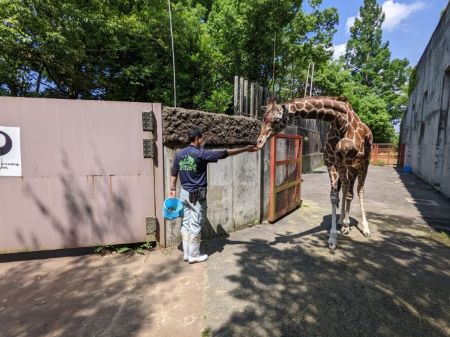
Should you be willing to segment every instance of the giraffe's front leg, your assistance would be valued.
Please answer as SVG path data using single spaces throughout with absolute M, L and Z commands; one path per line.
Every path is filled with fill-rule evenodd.
M 332 250 L 336 249 L 337 243 L 337 236 L 336 215 L 336 210 L 338 202 L 338 192 L 337 190 L 332 188 L 331 194 L 330 196 L 332 208 L 332 226 L 331 224 L 330 234 L 328 242 L 329 248 Z

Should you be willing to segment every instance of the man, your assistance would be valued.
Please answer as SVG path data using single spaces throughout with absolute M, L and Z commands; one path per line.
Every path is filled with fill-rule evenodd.
M 250 145 L 243 148 L 214 151 L 203 149 L 204 138 L 201 128 L 194 128 L 188 132 L 189 145 L 177 153 L 171 171 L 170 196 L 175 198 L 176 192 L 177 179 L 179 174 L 181 186 L 180 197 L 184 205 L 184 215 L 181 228 L 183 250 L 184 254 L 184 260 L 190 263 L 201 262 L 207 260 L 208 254 L 200 254 L 200 248 L 201 230 L 206 216 L 207 206 L 206 202 L 207 184 L 207 164 L 210 162 L 216 162 L 229 156 L 233 156 L 245 152 L 253 152 L 258 150 L 257 146 Z

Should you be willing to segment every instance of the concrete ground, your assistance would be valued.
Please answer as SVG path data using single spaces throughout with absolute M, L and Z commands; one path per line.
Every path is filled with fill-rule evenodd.
M 203 294 L 206 264 L 188 265 L 180 259 L 180 252 L 160 251 L 152 252 L 146 256 L 138 255 L 131 256 L 115 255 L 103 256 L 95 255 L 64 257 L 0 263 L 0 337 L 39 337 L 43 336 L 80 337 L 144 337 L 151 336 L 172 337 L 176 336 L 199 337 L 203 326 Z
M 352 206 L 352 229 L 349 236 L 338 235 L 337 251 L 328 250 L 327 242 L 331 216 L 328 176 L 324 169 L 305 175 L 302 187 L 303 207 L 273 224 L 262 224 L 205 242 L 205 248 L 211 256 L 206 264 L 189 265 L 181 261 L 181 251 L 158 250 L 145 256 L 108 256 L 88 255 L 38 259 L 30 259 L 30 255 L 0 256 L 0 336 L 189 336 L 408 336 L 450 336 L 450 240 L 441 230 L 450 227 L 450 201 L 411 174 L 399 174 L 394 168 L 370 167 L 366 191 L 366 207 L 372 232 L 372 238 L 366 239 L 357 227 L 360 215 L 357 197 Z

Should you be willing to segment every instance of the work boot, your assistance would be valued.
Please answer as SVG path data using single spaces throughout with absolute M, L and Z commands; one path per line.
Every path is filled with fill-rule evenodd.
M 189 256 L 188 261 L 190 264 L 200 262 L 206 261 L 208 259 L 208 255 L 206 254 L 201 254 L 199 253 L 200 247 L 200 243 L 196 243 L 192 242 L 189 245 Z

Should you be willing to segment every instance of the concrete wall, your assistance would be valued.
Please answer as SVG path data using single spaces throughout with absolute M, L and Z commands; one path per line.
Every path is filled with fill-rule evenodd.
M 412 167 L 414 173 L 450 197 L 450 123 L 448 118 L 450 105 L 450 12 L 448 5 L 416 68 L 417 74 L 417 83 L 410 97 L 408 111 L 402 122 L 402 133 L 401 142 L 405 144 L 405 165 Z
M 245 153 L 208 164 L 208 188 L 207 201 L 208 205 L 207 220 L 203 233 L 203 237 L 210 237 L 224 234 L 259 223 L 263 216 L 266 201 L 264 189 L 261 184 L 268 184 L 269 179 L 262 179 L 261 172 L 261 165 L 265 150 L 252 153 Z M 188 130 L 195 126 L 200 126 L 204 131 L 206 139 L 207 148 L 213 150 L 218 149 L 242 147 L 251 144 L 255 144 L 260 130 L 260 123 L 257 119 L 239 116 L 230 116 L 183 109 L 164 108 L 163 117 L 164 157 L 166 196 L 170 185 L 170 171 L 176 151 L 187 145 L 188 141 L 186 135 Z M 181 240 L 180 232 L 181 220 L 166 221 L 166 245 L 171 246 L 177 245 Z M 178 182 L 177 192 L 179 193 L 180 187 Z
M 231 232 L 260 223 L 261 213 L 261 179 L 260 168 L 261 152 L 245 153 L 235 156 L 226 158 L 215 163 L 208 164 L 208 188 L 207 201 L 208 205 L 207 220 L 203 233 L 203 237 L 211 237 Z M 173 246 L 177 244 L 181 241 L 180 233 L 181 219 L 174 221 L 166 221 L 166 234 L 168 246 Z M 166 172 L 166 186 L 169 186 L 170 170 L 176 152 L 180 148 L 173 148 L 165 147 L 164 153 Z M 179 194 L 180 187 L 178 181 L 177 192 Z
M 4 148 L 10 131 L 0 135 L 0 253 L 26 250 L 39 250 L 81 247 L 105 244 L 118 244 L 143 241 L 147 240 L 146 217 L 157 218 L 159 222 L 163 221 L 159 207 L 163 202 L 162 133 L 161 104 L 105 101 L 0 97 L 0 125 L 2 130 L 13 128 L 20 131 L 20 138 L 16 139 L 12 152 L 20 153 L 22 170 L 12 177 L 8 166 L 18 164 L 17 158 L 11 158 Z M 154 110 L 157 128 L 152 132 L 143 130 L 142 112 Z M 143 139 L 154 139 L 157 147 L 157 158 L 144 158 Z

